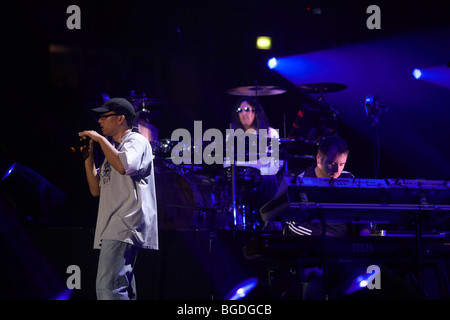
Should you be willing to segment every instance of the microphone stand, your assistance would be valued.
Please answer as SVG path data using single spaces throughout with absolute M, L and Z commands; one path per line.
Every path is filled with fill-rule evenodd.
M 379 104 L 377 95 L 367 95 L 365 101 L 365 112 L 367 116 L 371 121 L 371 124 L 374 131 L 373 141 L 372 145 L 373 145 L 374 172 L 374 179 L 378 179 L 379 171 L 380 155 L 379 126 L 379 122 L 381 115 L 387 112 L 388 106 Z M 372 231 L 375 231 L 377 227 L 377 223 L 372 223 Z

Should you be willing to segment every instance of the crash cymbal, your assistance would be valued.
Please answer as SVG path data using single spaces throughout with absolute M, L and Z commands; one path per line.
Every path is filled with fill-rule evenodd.
M 257 85 L 253 86 L 247 86 L 239 87 L 227 90 L 227 93 L 231 95 L 242 96 L 261 96 L 276 95 L 284 93 L 287 91 L 286 89 L 274 86 L 264 86 Z
M 167 104 L 167 101 L 163 99 L 147 97 L 148 96 L 144 93 L 140 94 L 136 94 L 134 90 L 131 90 L 129 100 L 132 104 L 137 112 L 142 110 L 145 111 L 147 110 L 149 106 L 158 106 L 163 104 Z
M 343 84 L 337 83 L 322 82 L 320 83 L 313 83 L 305 84 L 297 86 L 302 92 L 307 93 L 312 93 L 321 94 L 335 92 L 341 91 L 347 88 L 347 86 Z

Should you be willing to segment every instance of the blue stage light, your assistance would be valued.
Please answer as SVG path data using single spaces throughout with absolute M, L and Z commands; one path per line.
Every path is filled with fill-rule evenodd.
M 420 79 L 422 75 L 422 73 L 420 69 L 415 68 L 412 73 L 415 79 Z
M 258 282 L 258 278 L 250 278 L 240 283 L 232 290 L 226 295 L 225 300 L 239 300 L 245 297 L 248 293 L 255 288 Z
M 104 103 L 110 99 L 110 96 L 106 93 L 100 93 L 102 97 L 103 101 L 103 103 Z
M 356 280 L 356 281 L 360 288 L 366 287 L 368 282 L 367 283 L 368 276 L 362 277 L 364 276 L 359 276 Z
M 2 179 L 2 181 L 6 179 L 13 171 L 15 167 L 16 163 L 13 163 L 6 171 L 3 176 Z
M 278 62 L 276 58 L 274 57 L 272 57 L 272 58 L 268 60 L 267 64 L 270 69 L 274 69 L 278 64 Z
M 74 292 L 74 291 L 70 289 L 66 289 L 61 292 L 50 298 L 50 300 L 70 300 L 71 297 Z
M 371 274 L 364 273 L 360 273 L 349 282 L 347 288 L 345 292 L 346 295 L 352 294 L 358 291 L 367 286 L 370 275 Z

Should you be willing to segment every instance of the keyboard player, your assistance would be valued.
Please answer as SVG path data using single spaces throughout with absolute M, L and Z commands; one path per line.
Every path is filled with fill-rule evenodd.
M 298 176 L 300 177 L 336 178 L 355 178 L 350 172 L 344 170 L 349 153 L 349 149 L 346 141 L 340 137 L 336 135 L 325 138 L 319 145 L 318 152 L 316 156 L 316 164 L 308 168 Z M 327 235 L 334 236 L 357 235 L 370 235 L 371 228 L 370 224 L 357 224 L 335 223 L 327 222 L 326 227 Z M 293 234 L 303 236 L 319 236 L 322 230 L 320 222 L 304 222 L 300 223 L 296 221 L 287 221 L 283 230 L 284 234 Z M 287 188 L 283 181 L 280 185 L 277 193 L 286 192 Z

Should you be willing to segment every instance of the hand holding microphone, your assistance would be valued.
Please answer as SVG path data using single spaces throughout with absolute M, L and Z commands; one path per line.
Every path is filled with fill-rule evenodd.
M 84 143 L 85 145 L 80 146 L 80 150 L 82 151 L 85 161 L 88 157 L 92 157 L 93 151 L 93 141 L 99 142 L 102 137 L 98 132 L 91 130 L 86 130 L 84 131 L 78 133 L 78 134 L 80 138 L 80 143 Z
M 75 152 L 78 150 L 80 150 L 82 152 L 84 160 L 86 160 L 91 154 L 92 156 L 92 142 L 91 138 L 87 136 L 82 136 L 84 137 L 81 137 L 77 146 L 75 147 L 72 146 L 70 149 L 74 152 Z

